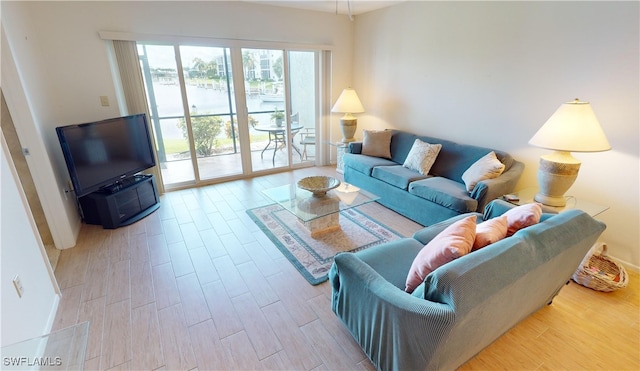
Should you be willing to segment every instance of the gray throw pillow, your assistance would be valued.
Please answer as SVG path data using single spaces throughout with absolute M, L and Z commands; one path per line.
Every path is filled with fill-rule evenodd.
M 377 131 L 373 130 L 363 130 L 363 141 L 362 154 L 370 156 L 391 159 L 390 149 L 391 137 L 393 132 L 390 130 Z

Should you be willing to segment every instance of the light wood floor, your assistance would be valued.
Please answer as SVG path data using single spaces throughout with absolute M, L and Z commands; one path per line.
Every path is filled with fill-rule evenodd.
M 104 230 L 98 226 L 83 225 L 77 247 L 62 251 L 55 274 L 63 293 L 53 330 L 90 320 L 89 339 L 85 364 L 87 370 L 156 370 L 272 369 L 283 370 L 372 370 L 372 365 L 330 309 L 330 288 L 327 282 L 317 286 L 310 286 L 247 216 L 244 210 L 270 203 L 261 193 L 263 189 L 290 183 L 310 174 L 335 174 L 332 168 L 311 168 L 292 172 L 168 193 L 162 197 L 162 207 L 149 217 L 131 226 L 114 230 Z M 640 341 L 638 275 L 633 273 L 630 288 L 612 293 L 599 293 L 573 283 L 564 288 L 551 306 L 545 307 L 510 331 L 460 369 L 481 369 L 640 369 Z M 367 213 L 407 237 L 421 227 L 375 203 L 364 207 Z

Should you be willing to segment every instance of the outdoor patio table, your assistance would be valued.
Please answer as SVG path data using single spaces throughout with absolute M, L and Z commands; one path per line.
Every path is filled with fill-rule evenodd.
M 261 153 L 261 159 L 265 151 L 269 148 L 272 143 L 274 144 L 274 149 L 272 161 L 275 167 L 275 157 L 277 152 L 280 147 L 286 145 L 285 137 L 287 128 L 285 124 L 281 126 L 271 125 L 259 125 L 254 127 L 255 131 L 268 132 L 269 136 L 269 140 L 267 144 L 264 148 Z M 291 131 L 291 145 L 294 150 L 299 154 L 302 160 L 302 154 L 299 149 L 294 144 L 293 138 L 303 127 L 299 125 L 292 125 L 290 129 Z

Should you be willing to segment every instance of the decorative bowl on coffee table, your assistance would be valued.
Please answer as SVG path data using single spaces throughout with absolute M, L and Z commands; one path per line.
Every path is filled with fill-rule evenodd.
M 310 176 L 299 180 L 297 183 L 297 186 L 302 189 L 312 192 L 314 197 L 321 197 L 325 196 L 328 191 L 335 188 L 339 186 L 341 182 L 337 179 L 332 177 L 326 176 Z

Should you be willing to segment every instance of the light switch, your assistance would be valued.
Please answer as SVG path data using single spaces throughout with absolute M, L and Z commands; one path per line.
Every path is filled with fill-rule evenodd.
M 100 101 L 102 106 L 108 107 L 109 105 L 109 101 L 108 96 L 100 96 Z
M 13 280 L 13 283 L 19 298 L 20 298 L 23 296 L 24 290 L 19 276 L 17 275 L 16 275 Z

